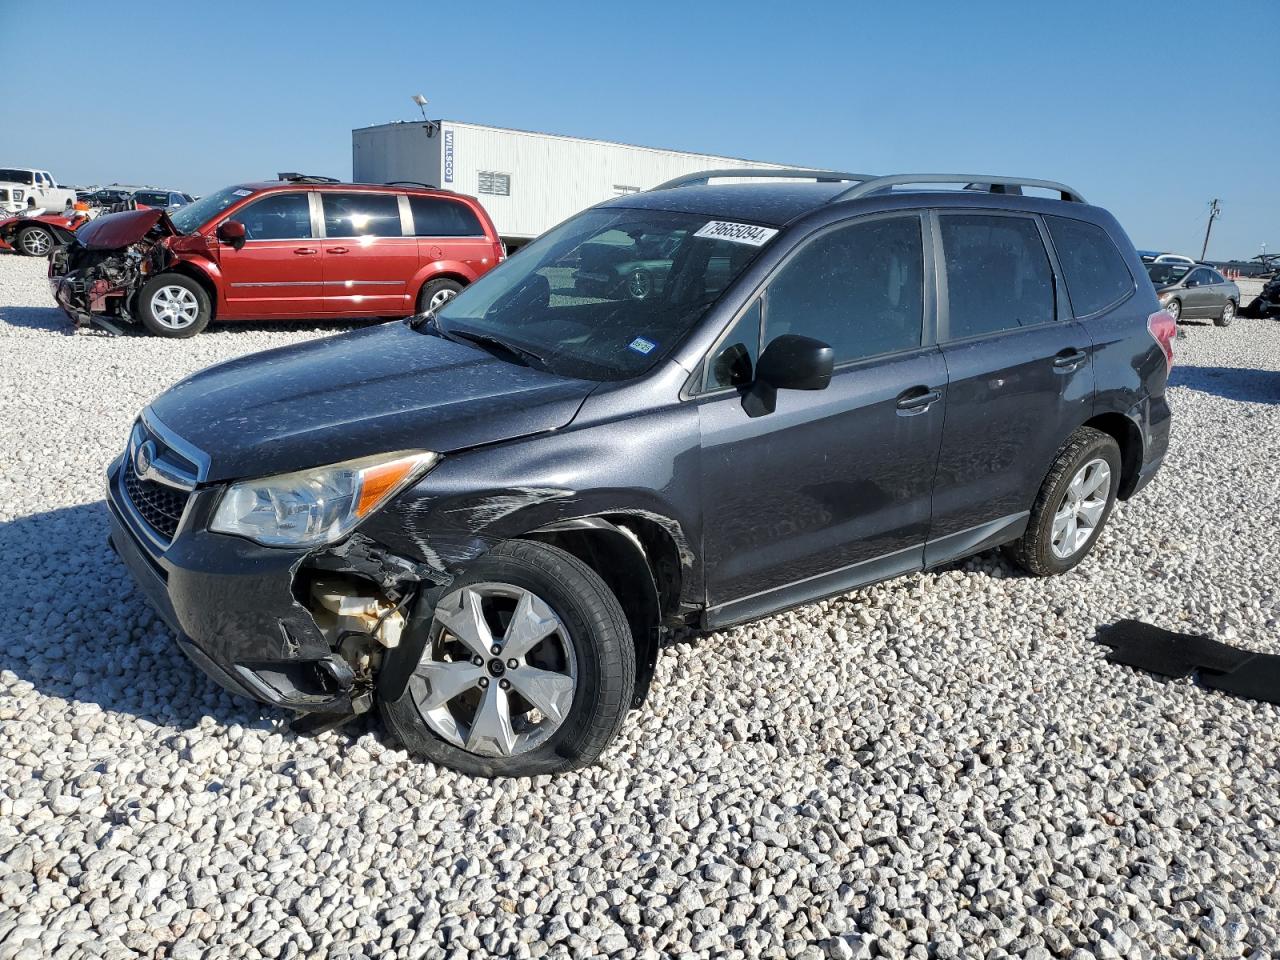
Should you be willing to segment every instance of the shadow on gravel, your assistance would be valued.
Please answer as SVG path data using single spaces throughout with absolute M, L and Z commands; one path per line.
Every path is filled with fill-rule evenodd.
M 0 323 L 22 328 L 42 330 L 63 335 L 72 335 L 75 331 L 74 326 L 60 308 L 51 307 L 0 306 Z
M 101 501 L 0 521 L 0 551 L 11 572 L 6 594 L 17 623 L 0 645 L 0 672 L 9 671 L 46 696 L 91 703 L 154 723 L 191 730 L 207 715 L 219 723 L 274 729 L 288 737 L 291 714 L 224 692 L 187 660 L 174 642 L 173 634 L 150 608 L 107 542 L 108 523 L 105 505 Z M 364 723 L 355 722 L 345 731 L 357 736 L 363 731 Z
M 1169 382 L 1171 386 L 1177 386 L 1208 393 L 1231 400 L 1272 404 L 1280 404 L 1280 371 L 1261 370 L 1250 368 L 1175 366 Z

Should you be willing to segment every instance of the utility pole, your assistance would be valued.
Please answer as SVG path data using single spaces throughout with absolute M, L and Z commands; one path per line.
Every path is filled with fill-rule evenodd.
M 1216 218 L 1221 214 L 1219 199 L 1215 198 L 1210 203 L 1210 212 L 1200 259 L 1202 262 L 1207 254 L 1207 248 L 1213 223 Z

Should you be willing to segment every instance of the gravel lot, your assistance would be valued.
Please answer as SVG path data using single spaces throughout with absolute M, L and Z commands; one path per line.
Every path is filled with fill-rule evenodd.
M 1024 578 L 993 554 L 668 648 L 647 708 L 633 716 L 600 767 L 560 778 L 486 783 L 410 760 L 372 720 L 309 739 L 288 732 L 286 715 L 224 694 L 186 662 L 107 547 L 101 476 L 142 404 L 184 373 L 244 352 L 333 333 L 335 326 L 217 327 L 191 341 L 75 334 L 49 302 L 41 262 L 0 255 L 0 439 L 9 455 L 0 480 L 0 552 L 7 560 L 9 617 L 0 638 L 0 957 L 695 957 L 1025 957 L 1272 956 L 1279 946 L 1280 709 L 1106 664 L 1094 627 L 1129 615 L 1279 653 L 1280 323 L 1242 319 L 1228 330 L 1189 322 L 1178 345 L 1173 446 L 1167 467 L 1143 496 L 1118 509 L 1094 556 L 1074 574 L 1048 582 Z

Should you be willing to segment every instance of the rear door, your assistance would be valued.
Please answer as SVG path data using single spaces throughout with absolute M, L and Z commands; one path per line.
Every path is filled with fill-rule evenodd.
M 324 237 L 321 242 L 326 311 L 333 314 L 359 316 L 404 316 L 411 312 L 408 286 L 419 266 L 417 240 L 404 227 L 399 197 L 394 193 L 363 191 L 318 191 L 323 217 Z
M 421 264 L 444 261 L 463 264 L 477 276 L 487 271 L 494 263 L 494 246 L 476 214 L 462 201 L 441 197 L 409 195 L 407 199 L 412 225 L 412 233 L 417 237 L 417 251 Z
M 933 498 L 933 520 L 925 561 L 931 566 L 1018 534 L 1056 452 L 1067 436 L 1090 416 L 1094 390 L 1091 340 L 1083 326 L 1070 318 L 1064 287 L 1059 284 L 1039 218 L 1012 212 L 943 212 L 935 214 L 940 280 L 939 338 L 948 373 L 947 410 Z
M 1217 295 L 1215 294 L 1210 271 L 1204 268 L 1195 268 L 1188 276 L 1184 285 L 1183 305 L 1182 316 L 1201 318 L 1212 315 L 1217 302 Z
M 232 213 L 227 219 L 245 224 L 246 241 L 240 249 L 211 237 L 210 242 L 216 245 L 223 278 L 222 292 L 224 297 L 218 315 L 238 319 L 317 316 L 324 312 L 320 250 L 315 235 L 309 195 L 305 190 L 270 192 Z
M 709 356 L 698 403 L 702 442 L 704 545 L 709 623 L 735 622 L 766 610 L 920 567 L 930 520 L 930 498 L 944 418 L 945 370 L 939 349 L 932 344 L 932 306 L 920 216 L 895 214 L 846 222 L 818 233 L 787 260 Z M 788 333 L 815 337 L 833 347 L 837 366 L 828 388 L 814 391 L 777 390 L 775 409 L 763 414 L 745 401 L 756 359 L 773 338 Z

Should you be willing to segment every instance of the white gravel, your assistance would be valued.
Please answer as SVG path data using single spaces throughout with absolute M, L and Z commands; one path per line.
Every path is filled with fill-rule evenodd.
M 288 733 L 284 714 L 224 694 L 187 663 L 106 547 L 101 470 L 122 446 L 135 411 L 171 381 L 216 359 L 333 332 L 328 326 L 219 327 L 188 342 L 73 334 L 49 301 L 40 261 L 0 256 L 0 445 L 8 452 L 0 484 L 0 555 L 6 560 L 5 623 L 0 628 L 0 960 L 55 957 L 898 957 L 1270 957 L 1279 943 L 1280 709 L 1110 665 L 1091 638 L 1097 625 L 1130 615 L 1280 653 L 1276 505 L 1280 500 L 1280 323 L 1242 319 L 1228 330 L 1191 323 L 1177 346 L 1174 441 L 1167 467 L 1143 496 L 1118 509 L 1094 556 L 1075 574 L 1047 582 L 1021 577 L 994 554 L 669 648 L 650 699 L 597 768 L 551 780 L 482 782 L 411 760 L 371 720 L 309 740 Z

